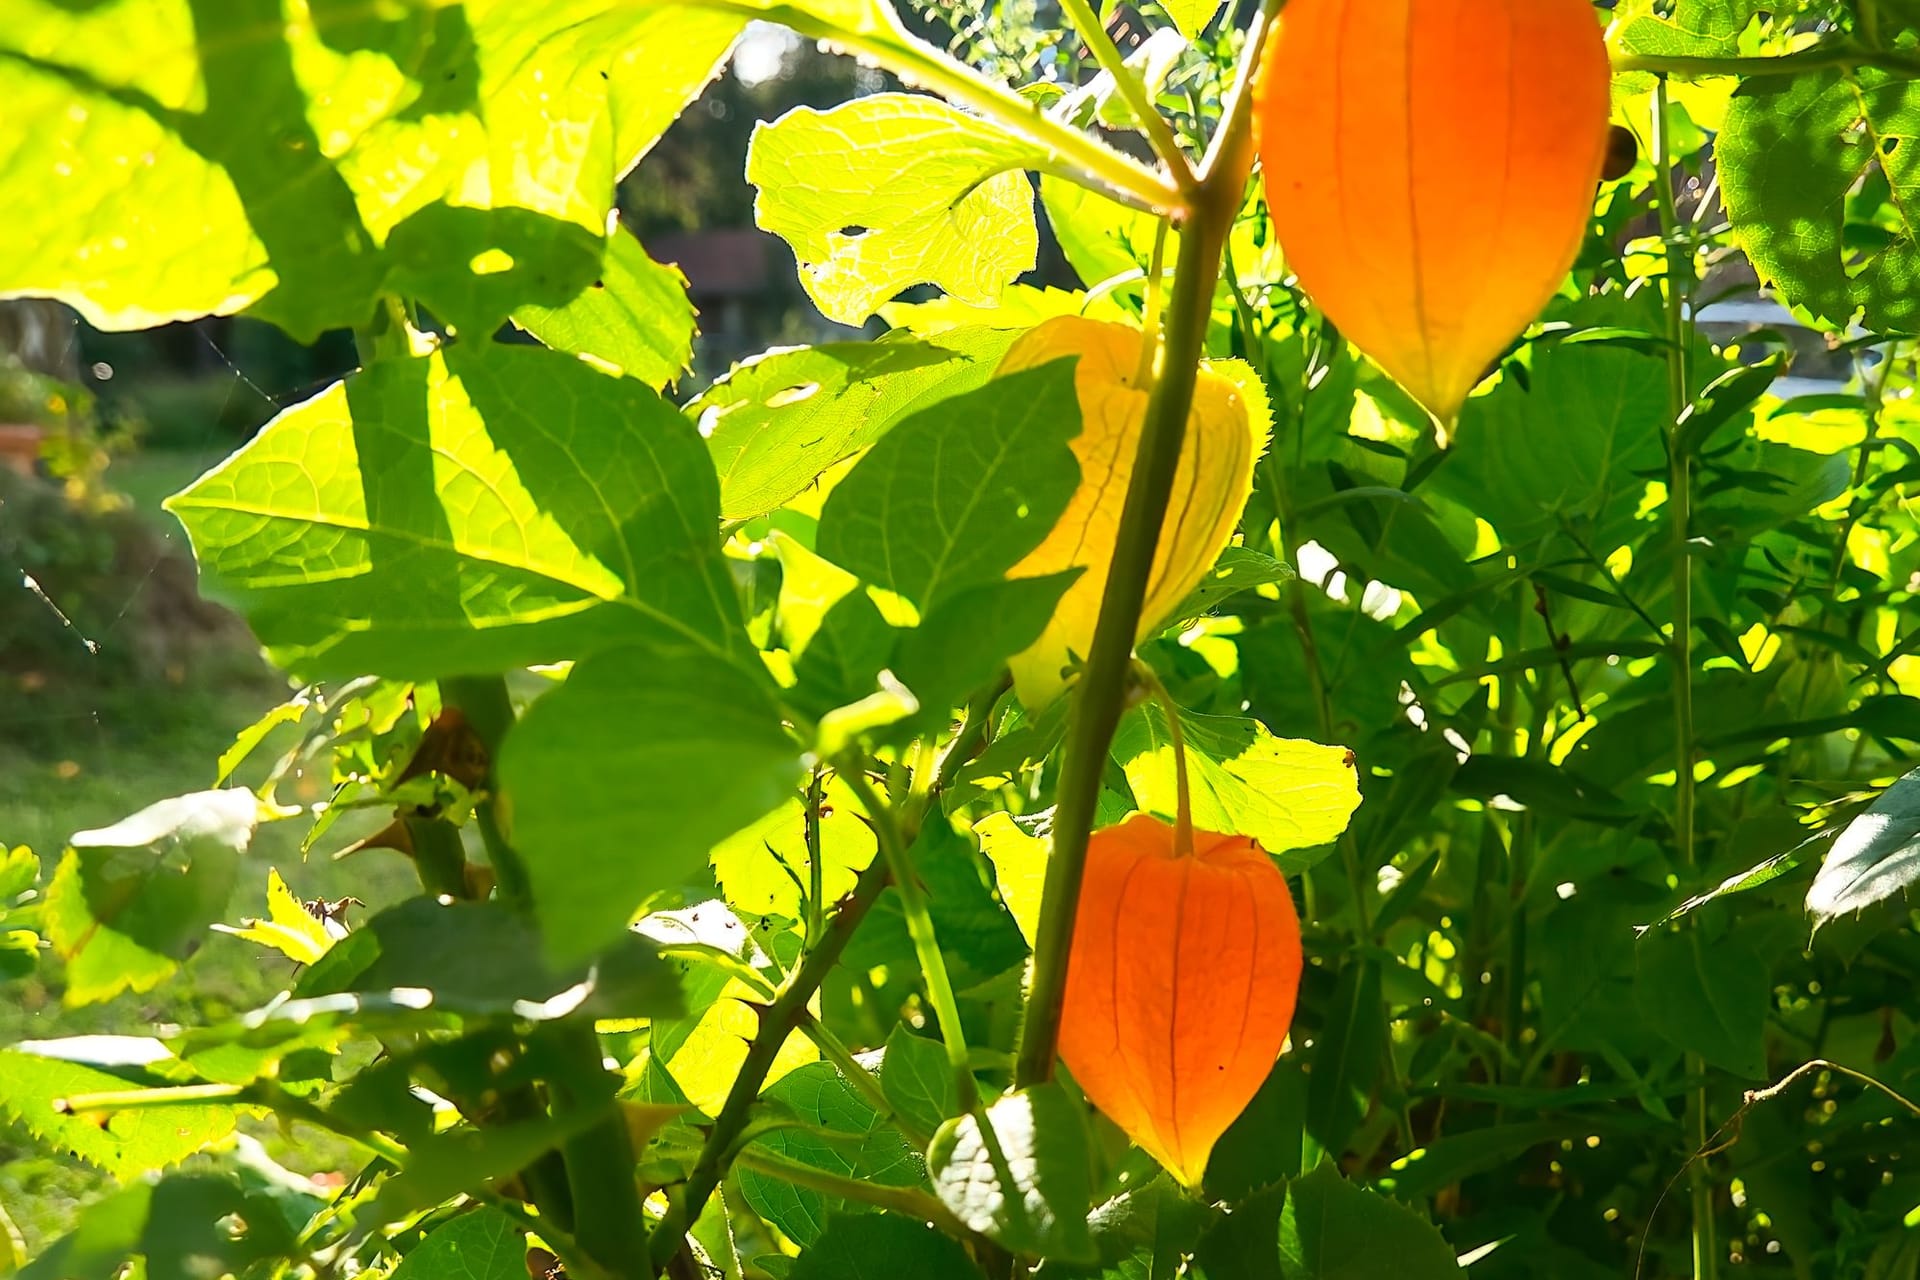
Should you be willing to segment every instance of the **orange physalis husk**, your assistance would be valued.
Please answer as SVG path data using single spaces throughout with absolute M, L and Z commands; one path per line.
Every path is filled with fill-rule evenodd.
M 1271 858 L 1247 837 L 1193 832 L 1191 853 L 1177 853 L 1175 827 L 1149 815 L 1138 815 L 1091 837 L 1070 953 L 1060 1032 L 1060 1054 L 1089 1099 L 1185 1186 L 1198 1186 L 1214 1145 L 1255 1095 L 1281 1053 L 1294 1011 L 1302 963 L 1299 921 L 1284 877 Z
M 1076 567 L 1084 570 L 1062 598 L 1043 636 L 1009 663 L 1021 701 L 1034 710 L 1059 695 L 1072 660 L 1088 655 L 1149 402 L 1149 387 L 1136 384 L 1144 334 L 1134 326 L 1064 315 L 1044 322 L 1022 336 L 1001 360 L 999 373 L 1015 372 L 1066 357 L 1078 357 L 1074 382 L 1082 416 L 1082 431 L 1070 444 L 1081 469 L 1081 481 L 1067 508 L 1045 540 L 1010 572 L 1015 577 L 1040 576 Z M 1253 467 L 1270 434 L 1270 409 L 1260 380 L 1244 362 L 1226 360 L 1201 363 L 1171 497 L 1148 583 L 1136 638 L 1151 636 L 1206 575 L 1232 535 L 1251 488 Z
M 1590 0 L 1289 0 L 1260 74 L 1257 115 L 1266 192 L 1279 244 L 1303 288 L 1340 330 L 1430 411 L 1446 435 L 1467 397 L 1510 341 L 1534 320 L 1572 268 L 1586 231 L 1609 142 L 1609 66 L 1602 33 Z

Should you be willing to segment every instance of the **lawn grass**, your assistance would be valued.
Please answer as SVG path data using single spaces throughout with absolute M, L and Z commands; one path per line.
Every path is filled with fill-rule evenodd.
M 0 677 L 0 845 L 31 847 L 42 859 L 42 883 L 49 879 L 71 833 L 109 824 L 159 800 L 212 786 L 218 758 L 241 730 L 287 696 L 286 682 L 245 651 L 210 654 L 174 684 L 130 685 L 82 678 L 39 684 Z M 211 932 L 175 975 L 151 991 L 78 1008 L 62 1006 L 60 965 L 48 956 L 35 976 L 0 988 L 0 1044 L 92 1033 L 155 1034 L 170 1026 L 207 1025 L 255 1008 L 288 985 L 293 967 L 282 957 L 236 938 Z M 277 868 L 298 898 L 356 896 L 376 910 L 416 889 L 410 864 L 390 851 L 372 851 L 341 862 L 328 856 L 364 830 L 364 824 L 344 820 L 308 860 L 299 851 L 309 823 L 298 817 L 261 826 L 243 866 L 227 919 L 264 914 L 268 868 Z M 0 1204 L 35 1252 L 70 1227 L 80 1207 L 113 1189 L 106 1177 L 66 1155 L 38 1148 L 25 1134 L 0 1123 Z M 138 455 L 115 461 L 111 479 L 158 528 L 182 537 L 158 501 L 219 459 L 215 454 Z M 339 1143 L 262 1124 L 246 1126 L 276 1160 L 303 1172 L 337 1171 L 347 1152 Z M 323 798 L 331 781 L 323 776 L 294 776 L 282 781 L 276 796 L 283 803 L 308 805 Z M 242 786 L 257 783 L 296 730 L 282 730 L 235 777 Z

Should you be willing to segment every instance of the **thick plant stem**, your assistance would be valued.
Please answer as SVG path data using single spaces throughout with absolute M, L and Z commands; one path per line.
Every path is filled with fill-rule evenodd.
M 1086 43 L 1089 51 L 1104 72 L 1114 80 L 1117 92 L 1138 121 L 1154 152 L 1168 168 L 1176 185 L 1184 195 L 1191 195 L 1196 180 L 1185 155 L 1180 149 L 1169 124 L 1152 103 L 1146 86 L 1124 62 L 1124 58 L 1086 0 L 1060 0 L 1062 11 Z
M 1185 218 L 1160 359 L 1122 512 L 1095 633 L 1074 698 L 1063 759 L 1026 1015 L 1016 1061 L 1016 1084 L 1024 1088 L 1051 1077 L 1056 1053 L 1068 957 L 1089 839 L 1111 740 L 1124 709 L 1129 668 L 1144 599 L 1183 444 L 1225 241 L 1241 203 L 1252 159 L 1250 85 L 1254 56 L 1244 63 L 1230 108 L 1203 168 L 1193 204 Z M 1249 37 L 1249 51 L 1255 56 L 1264 42 L 1265 14 Z
M 760 1026 L 683 1190 L 655 1229 L 650 1246 L 652 1268 L 656 1275 L 681 1248 L 685 1234 L 717 1187 L 735 1153 L 734 1149 L 766 1076 L 787 1036 L 796 1028 L 809 1000 L 835 965 L 857 927 L 890 879 L 886 859 L 877 856 L 862 874 L 851 894 L 841 902 L 820 940 L 788 979 L 772 1003 L 760 1011 Z
M 642 1205 L 634 1175 L 635 1151 L 603 1065 L 600 1042 L 590 1023 L 559 1023 L 532 1031 L 565 1064 L 566 1081 L 549 1081 L 552 1104 L 561 1111 L 604 1106 L 608 1117 L 566 1141 L 556 1157 L 550 1152 L 530 1165 L 526 1179 L 543 1214 L 553 1214 L 575 1233 L 580 1248 L 610 1274 L 624 1278 L 646 1276 L 647 1242 Z M 443 702 L 460 710 L 485 749 L 490 764 L 486 795 L 476 807 L 476 822 L 503 900 L 522 912 L 532 912 L 533 904 L 527 875 L 494 806 L 491 767 L 516 716 L 503 676 L 447 678 L 440 683 Z M 529 1099 L 510 1099 L 524 1115 Z
M 1685 872 L 1696 870 L 1694 746 L 1691 636 L 1693 624 L 1690 546 L 1692 463 L 1680 446 L 1678 421 L 1691 399 L 1687 365 L 1688 346 L 1687 287 L 1694 273 L 1690 239 L 1684 247 L 1674 190 L 1666 81 L 1656 84 L 1653 125 L 1655 193 L 1667 263 L 1665 307 L 1668 375 L 1669 518 L 1671 527 L 1673 620 L 1671 648 L 1675 738 L 1675 796 L 1673 822 L 1678 860 Z M 1694 1160 L 1688 1170 L 1694 1280 L 1716 1280 L 1719 1258 L 1712 1185 L 1706 1160 Z M 1710 1143 L 1707 1089 L 1701 1084 L 1688 1092 L 1685 1116 L 1686 1140 L 1695 1151 L 1704 1151 Z M 1699 1077 L 1706 1070 L 1699 1054 L 1687 1053 L 1684 1064 L 1688 1076 Z
M 1644 72 L 1684 79 L 1732 76 L 1750 77 L 1797 74 L 1833 68 L 1852 70 L 1866 65 L 1908 76 L 1920 74 L 1920 60 L 1905 52 L 1864 47 L 1848 41 L 1837 41 L 1786 54 L 1771 56 L 1700 57 L 1621 54 L 1611 60 L 1615 73 Z
M 958 1007 L 934 929 L 926 895 L 913 866 L 908 841 L 895 812 L 865 778 L 858 761 L 849 761 L 839 769 L 839 775 L 867 811 L 882 855 L 889 868 L 933 1009 L 938 1020 L 960 1111 L 972 1111 L 979 1099 L 972 1072 Z

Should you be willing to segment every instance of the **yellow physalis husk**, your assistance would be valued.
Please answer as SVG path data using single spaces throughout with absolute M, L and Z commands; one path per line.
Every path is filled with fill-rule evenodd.
M 1148 388 L 1134 385 L 1144 334 L 1131 325 L 1062 316 L 1039 325 L 1015 343 L 999 365 L 1002 374 L 1077 355 L 1076 388 L 1083 420 L 1081 434 L 1071 443 L 1082 473 L 1078 490 L 1048 538 L 1011 571 L 1011 576 L 1037 576 L 1083 566 L 1039 641 L 1010 661 L 1018 696 L 1031 710 L 1047 704 L 1061 692 L 1073 663 L 1086 655 L 1093 636 L 1148 403 Z M 1240 361 L 1209 361 L 1200 368 L 1175 481 L 1147 589 L 1137 639 L 1152 635 L 1201 581 L 1229 541 L 1250 491 L 1254 462 L 1267 445 L 1271 411 L 1257 375 Z

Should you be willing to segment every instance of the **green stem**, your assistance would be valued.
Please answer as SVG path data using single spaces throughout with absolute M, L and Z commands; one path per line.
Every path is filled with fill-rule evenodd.
M 828 1195 L 869 1205 L 927 1223 L 960 1240 L 967 1240 L 974 1234 L 934 1196 L 915 1187 L 894 1186 L 834 1174 L 819 1167 L 773 1155 L 763 1150 L 748 1148 L 735 1157 L 735 1165 Z
M 1679 441 L 1679 421 L 1691 398 L 1687 366 L 1688 343 L 1687 296 L 1694 270 L 1690 238 L 1684 241 L 1673 186 L 1673 163 L 1665 79 L 1655 87 L 1653 133 L 1656 201 L 1666 254 L 1665 308 L 1668 376 L 1669 519 L 1671 527 L 1673 622 L 1671 652 L 1675 731 L 1674 746 L 1675 774 L 1674 823 L 1677 859 L 1689 878 L 1698 869 L 1695 836 L 1694 719 L 1691 654 L 1693 621 L 1690 543 L 1692 466 Z M 1719 1260 L 1712 1185 L 1705 1160 L 1693 1161 L 1688 1170 L 1692 1223 L 1694 1280 L 1715 1280 Z M 1689 1143 L 1697 1151 L 1707 1148 L 1710 1128 L 1706 1087 L 1700 1084 L 1688 1092 L 1685 1120 Z M 1688 1076 L 1698 1078 L 1706 1069 L 1698 1054 L 1688 1053 L 1682 1066 Z
M 1124 58 L 1086 0 L 1060 0 L 1061 10 L 1081 36 L 1098 65 L 1114 80 L 1117 92 L 1135 117 L 1155 154 L 1167 167 L 1177 188 L 1184 196 L 1191 197 L 1196 183 L 1195 176 L 1168 123 L 1149 98 L 1144 82 L 1126 65 Z
M 902 1131 L 913 1145 L 924 1151 L 933 1135 L 896 1110 L 886 1095 L 874 1073 L 861 1065 L 847 1045 L 809 1010 L 804 1010 L 798 1021 L 798 1029 L 811 1040 L 824 1058 L 838 1068 L 848 1083 L 882 1119 L 889 1121 Z
M 882 855 L 889 867 L 905 921 L 940 1030 L 956 1089 L 960 1111 L 971 1111 L 979 1100 L 957 1003 L 937 939 L 925 893 L 912 864 L 911 851 L 895 811 L 868 782 L 858 760 L 848 760 L 837 772 L 868 812 Z
M 1226 116 L 1203 167 L 1193 207 L 1182 231 L 1175 281 L 1168 304 L 1166 337 L 1120 519 L 1094 637 L 1072 706 L 1057 793 L 1052 852 L 1047 867 L 1026 1016 L 1016 1062 L 1016 1082 L 1021 1088 L 1050 1079 L 1056 1054 L 1067 963 L 1088 845 L 1111 740 L 1124 708 L 1128 672 L 1146 590 L 1180 455 L 1209 323 L 1224 244 L 1242 201 L 1252 158 L 1250 80 L 1269 14 L 1265 9 L 1249 37 L 1249 51 Z
M 808 894 L 805 908 L 804 941 L 808 947 L 817 942 L 824 927 L 825 913 L 821 823 L 824 800 L 824 771 L 817 763 L 811 771 L 805 805 L 805 842 L 808 854 Z
M 862 919 L 890 880 L 886 859 L 877 856 L 861 875 L 852 893 L 841 903 L 818 943 L 788 978 L 772 1003 L 760 1011 L 760 1025 L 684 1188 L 655 1229 L 650 1246 L 652 1266 L 657 1274 L 677 1252 L 691 1224 L 697 1220 L 735 1154 L 733 1149 L 774 1060 L 813 995 L 835 965 Z
M 1723 76 L 1758 76 L 1787 75 L 1833 68 L 1849 70 L 1870 66 L 1910 76 L 1920 74 L 1920 59 L 1896 51 L 1872 49 L 1841 41 L 1777 56 L 1727 57 L 1701 57 L 1616 54 L 1611 62 L 1615 73 L 1643 72 L 1684 79 Z
M 536 1029 L 531 1035 L 545 1041 L 565 1066 L 573 1087 L 558 1078 L 547 1082 L 554 1110 L 607 1106 L 609 1116 L 563 1143 L 557 1157 L 550 1151 L 527 1169 L 527 1187 L 544 1214 L 574 1230 L 581 1248 L 609 1273 L 625 1278 L 646 1275 L 647 1244 L 642 1205 L 634 1175 L 635 1155 L 627 1126 L 609 1087 L 604 1098 L 580 1093 L 612 1082 L 603 1069 L 601 1044 L 590 1023 L 562 1023 Z M 489 763 L 485 794 L 476 807 L 476 822 L 503 900 L 525 914 L 534 908 L 528 875 L 495 808 L 493 767 L 516 716 L 504 676 L 447 678 L 440 683 L 443 702 L 458 709 L 485 749 Z M 503 1099 L 518 1116 L 537 1109 L 538 1102 L 529 1096 Z

